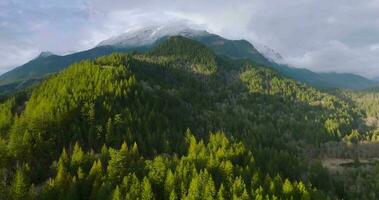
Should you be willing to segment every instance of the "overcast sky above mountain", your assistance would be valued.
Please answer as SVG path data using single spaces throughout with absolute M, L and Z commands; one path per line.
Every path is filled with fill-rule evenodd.
M 198 0 L 190 1 L 167 1 L 157 0 L 153 1 L 113 0 L 14 0 L 0 0 L 0 74 L 37 56 L 42 51 L 51 51 L 59 54 L 63 54 L 91 48 L 101 41 L 124 32 L 131 28 L 141 27 L 150 25 L 172 23 L 184 23 L 233 39 L 239 39 L 243 38 L 256 43 L 265 44 L 283 55 L 286 62 L 297 67 L 305 67 L 315 71 L 351 72 L 370 77 L 379 76 L 379 0 L 373 0 L 279 0 L 266 0 L 232 1 L 227 0 L 209 1 Z

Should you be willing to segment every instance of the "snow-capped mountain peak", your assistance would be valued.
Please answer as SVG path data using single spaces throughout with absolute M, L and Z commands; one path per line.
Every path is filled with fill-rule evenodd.
M 137 29 L 130 30 L 120 35 L 112 37 L 99 43 L 97 46 L 115 46 L 120 48 L 127 47 L 145 46 L 153 44 L 154 42 L 163 37 L 168 36 L 180 35 L 188 37 L 198 36 L 206 34 L 210 34 L 203 30 L 192 29 L 187 26 L 181 25 L 165 25 L 163 26 L 154 26 Z
M 54 55 L 55 55 L 55 54 L 49 51 L 42 51 L 39 55 L 38 57 L 42 57 L 43 58 L 48 57 Z
M 254 45 L 259 52 L 267 59 L 273 62 L 279 63 L 280 64 L 284 64 L 284 59 L 281 54 L 277 52 L 271 48 L 266 45 L 257 43 L 254 44 Z

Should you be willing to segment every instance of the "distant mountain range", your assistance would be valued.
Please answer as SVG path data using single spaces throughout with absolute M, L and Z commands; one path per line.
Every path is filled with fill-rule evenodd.
M 84 51 L 62 56 L 47 52 L 43 52 L 36 58 L 0 76 L 0 93 L 4 93 L 5 87 L 7 91 L 25 86 L 31 80 L 37 80 L 61 70 L 74 63 L 84 59 L 91 59 L 116 52 L 131 52 L 135 51 L 144 52 L 152 48 L 170 36 L 179 35 L 201 42 L 213 50 L 216 54 L 238 59 L 248 59 L 260 64 L 273 68 L 283 75 L 312 86 L 320 88 L 337 88 L 360 89 L 368 88 L 374 86 L 376 82 L 355 74 L 341 73 L 316 73 L 306 69 L 294 68 L 277 62 L 281 58 L 280 54 L 267 47 L 261 48 L 259 52 L 251 43 L 246 40 L 230 40 L 203 30 L 197 30 L 189 28 L 185 26 L 157 26 L 155 27 L 149 27 L 130 31 L 115 37 L 102 41 L 94 48 Z

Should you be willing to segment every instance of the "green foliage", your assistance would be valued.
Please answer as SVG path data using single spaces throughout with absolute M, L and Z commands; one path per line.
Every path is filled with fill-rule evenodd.
M 135 143 L 131 149 L 128 149 L 127 144 L 124 142 L 121 147 L 120 151 L 117 151 L 113 149 L 110 149 L 110 157 L 109 164 L 107 168 L 107 173 L 111 181 L 121 181 L 121 179 L 129 173 L 134 172 L 139 172 L 143 166 L 142 165 L 142 161 L 140 157 L 138 151 L 137 146 Z M 126 166 L 130 166 L 131 167 L 126 167 Z
M 29 199 L 29 195 L 28 197 L 29 191 L 29 187 L 28 183 L 27 178 L 22 169 L 17 169 L 17 170 L 11 184 L 10 189 L 10 199 L 15 200 L 24 200 Z
M 0 106 L 0 129 L 2 133 L 0 141 L 0 190 L 13 195 L 20 192 L 9 192 L 25 190 L 37 199 L 255 199 L 302 199 L 336 197 L 341 196 L 323 184 L 324 180 L 331 181 L 323 169 L 313 168 L 302 153 L 305 148 L 320 145 L 328 141 L 340 141 L 349 137 L 353 143 L 357 138 L 363 138 L 365 125 L 360 121 L 363 115 L 344 100 L 301 84 L 281 76 L 272 70 L 243 61 L 217 57 L 208 49 L 202 45 L 181 37 L 172 37 L 148 54 L 115 54 L 90 61 L 82 61 L 47 79 L 33 89 L 31 95 L 21 101 L 14 97 L 7 98 Z M 30 166 L 28 173 L 21 174 L 16 166 Z
M 165 41 L 158 45 L 158 47 L 154 48 L 151 53 L 152 55 L 161 56 L 172 56 L 177 59 L 179 58 L 182 62 L 187 62 L 183 66 L 190 65 L 190 68 L 196 72 L 208 74 L 214 73 L 216 70 L 216 65 L 215 56 L 212 51 L 205 46 L 199 43 L 193 42 L 193 40 L 180 36 L 175 36 L 169 38 Z
M 288 119 L 278 119 L 279 126 L 291 126 L 296 130 L 295 137 L 299 137 L 300 132 L 307 138 L 314 143 L 319 143 L 334 139 L 340 139 L 346 135 L 350 134 L 351 128 L 355 126 L 355 122 L 358 121 L 361 114 L 350 108 L 350 104 L 338 98 L 321 92 L 317 90 L 298 83 L 292 80 L 282 78 L 267 68 L 249 68 L 241 74 L 242 81 L 246 83 L 250 92 L 261 95 L 270 95 L 277 96 L 277 101 L 281 102 L 283 110 L 288 116 L 280 116 Z M 275 111 L 269 112 L 265 112 L 275 116 Z M 324 127 L 322 123 L 315 124 L 314 121 L 320 122 L 324 122 Z
M 277 180 L 281 180 L 280 175 L 274 178 L 260 176 L 259 168 L 255 167 L 253 161 L 245 163 L 235 159 L 235 155 L 225 156 L 233 152 L 239 152 L 239 160 L 250 160 L 251 155 L 246 150 L 246 146 L 240 143 L 231 142 L 223 133 L 210 134 L 208 143 L 194 141 L 194 145 L 205 154 L 193 159 L 193 148 L 189 146 L 186 154 L 179 158 L 172 155 L 158 156 L 154 160 L 144 159 L 142 163 L 124 162 L 118 163 L 119 169 L 126 168 L 130 170 L 119 173 L 116 180 L 111 180 L 115 175 L 115 171 L 109 169 L 115 168 L 114 156 L 104 165 L 108 170 L 103 174 L 102 165 L 99 160 L 95 161 L 90 169 L 86 170 L 81 168 L 76 172 L 70 172 L 64 166 L 63 161 L 68 154 L 72 158 L 77 150 L 67 153 L 63 152 L 59 160 L 55 177 L 49 182 L 44 184 L 44 189 L 38 193 L 38 197 L 50 199 L 56 198 L 63 199 L 84 198 L 89 196 L 93 199 L 99 199 L 103 198 L 114 199 L 209 199 L 251 199 L 259 188 L 262 195 L 271 196 L 308 198 L 314 193 L 314 189 L 308 185 L 295 181 L 291 182 L 287 179 L 283 182 Z M 27 190 L 25 178 L 17 174 L 12 187 L 20 188 Z M 229 163 L 233 170 L 229 174 L 220 176 L 219 172 L 225 162 Z M 125 144 L 119 149 L 112 149 L 111 155 L 126 155 L 127 151 Z M 211 165 L 202 163 L 216 156 L 220 157 Z M 83 152 L 92 160 L 96 157 L 93 153 Z M 223 141 L 223 144 L 214 149 L 217 141 Z M 135 172 L 143 169 L 143 173 L 137 176 Z M 167 173 L 159 173 L 163 168 L 167 169 Z M 243 171 L 246 167 L 250 169 L 248 174 Z M 68 167 L 72 168 L 74 163 L 70 162 Z M 275 188 L 284 188 L 275 190 L 271 189 L 273 184 Z M 256 179 L 257 175 L 262 178 Z
M 14 119 L 14 115 L 12 111 L 14 109 L 16 102 L 15 98 L 14 97 L 5 101 L 4 103 L 0 104 L 0 136 L 4 137 L 12 124 Z
M 153 200 L 154 198 L 154 197 L 151 185 L 149 179 L 148 179 L 145 177 L 142 182 L 142 187 L 141 185 L 142 189 L 141 198 L 143 200 Z

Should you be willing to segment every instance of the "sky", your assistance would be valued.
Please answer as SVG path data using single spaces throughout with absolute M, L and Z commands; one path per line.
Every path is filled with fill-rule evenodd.
M 178 1 L 158 0 L 42 0 L 0 0 L 0 74 L 22 64 L 39 55 L 40 51 L 49 51 L 62 55 L 91 48 L 103 40 L 137 27 L 178 23 L 182 23 L 212 32 L 230 39 L 245 39 L 255 44 L 264 44 L 282 55 L 284 62 L 295 67 L 307 68 L 317 72 L 342 72 L 359 74 L 371 78 L 379 77 L 379 0 L 244 0 L 207 0 Z

